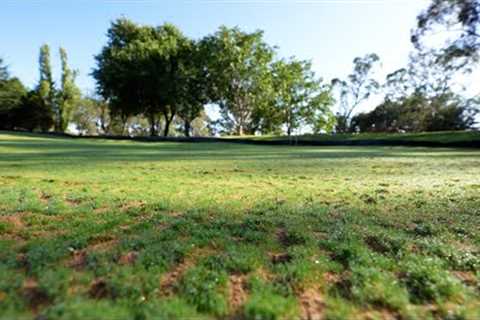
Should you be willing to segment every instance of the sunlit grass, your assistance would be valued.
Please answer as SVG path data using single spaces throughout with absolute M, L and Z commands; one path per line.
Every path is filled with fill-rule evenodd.
M 443 149 L 384 147 L 314 147 L 258 146 L 221 143 L 153 143 L 59 138 L 22 134 L 0 134 L 0 319 L 33 318 L 41 314 L 49 319 L 127 319 L 216 318 L 240 316 L 249 319 L 275 319 L 320 316 L 328 318 L 454 318 L 477 319 L 480 315 L 480 223 L 480 151 L 472 149 Z

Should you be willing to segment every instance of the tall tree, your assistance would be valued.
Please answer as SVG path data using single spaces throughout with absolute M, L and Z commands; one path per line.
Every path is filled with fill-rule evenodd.
M 61 87 L 58 93 L 58 119 L 56 119 L 56 126 L 58 131 L 65 132 L 71 119 L 72 113 L 76 103 L 78 103 L 80 98 L 80 91 L 75 83 L 76 72 L 70 69 L 68 65 L 68 59 L 66 50 L 64 48 L 60 48 L 59 51 L 60 52 L 62 75 L 61 76 Z
M 164 136 L 168 135 L 173 121 L 186 97 L 185 89 L 188 85 L 189 77 L 193 76 L 196 71 L 190 72 L 188 67 L 194 67 L 190 61 L 193 43 L 186 38 L 178 28 L 171 24 L 165 24 L 156 28 L 160 48 L 160 52 L 155 54 L 155 59 L 157 71 L 152 74 L 158 85 L 156 89 L 156 96 L 152 105 L 159 109 L 163 115 L 164 121 Z
M 39 64 L 39 68 L 40 78 L 39 83 L 37 89 L 38 94 L 43 100 L 46 107 L 51 110 L 50 112 L 54 115 L 54 119 L 57 120 L 59 119 L 59 110 L 58 106 L 56 102 L 56 91 L 51 68 L 50 55 L 50 50 L 49 45 L 45 44 L 40 47 Z M 58 121 L 55 121 L 55 131 L 61 131 Z
M 449 64 L 458 68 L 466 67 L 472 62 L 478 61 L 480 48 L 480 35 L 479 31 L 480 23 L 480 0 L 432 0 L 431 4 L 417 17 L 417 27 L 412 33 L 412 41 L 417 48 L 430 45 L 427 40 L 434 35 L 438 40 L 438 37 L 443 35 L 442 54 L 439 58 L 439 62 L 450 62 L 455 61 L 455 65 Z
M 97 65 L 93 75 L 97 81 L 99 93 L 108 101 L 114 114 L 119 115 L 125 124 L 129 116 L 144 114 L 150 122 L 150 135 L 157 135 L 159 130 L 159 115 L 164 116 L 164 135 L 168 135 L 171 123 L 178 110 L 178 104 L 182 95 L 180 82 L 182 81 L 182 62 L 179 58 L 179 54 L 184 46 L 188 46 L 187 38 L 173 25 L 167 24 L 158 27 L 140 26 L 126 19 L 120 19 L 112 23 L 108 33 L 108 43 L 96 57 Z
M 339 132 L 343 132 L 347 131 L 350 124 L 351 117 L 360 104 L 369 98 L 374 93 L 379 89 L 379 83 L 372 78 L 374 68 L 380 59 L 377 55 L 372 53 L 365 56 L 355 58 L 353 62 L 354 66 L 353 73 L 349 75 L 347 80 L 334 79 L 332 82 L 333 87 L 338 91 L 338 97 L 340 110 L 337 114 L 337 125 L 336 130 Z
M 142 104 L 145 104 L 143 92 L 144 88 L 138 77 L 142 67 L 141 60 L 134 57 L 135 52 L 129 49 L 135 39 L 141 38 L 150 31 L 124 18 L 116 20 L 112 23 L 107 33 L 108 42 L 102 49 L 101 53 L 94 57 L 97 65 L 92 74 L 97 82 L 97 90 L 110 106 L 110 111 L 113 117 L 121 119 L 124 130 L 129 117 L 142 112 Z
M 476 110 L 473 108 L 478 104 L 475 99 L 468 99 L 463 96 L 463 88 L 456 86 L 455 76 L 455 68 L 444 68 L 451 63 L 439 64 L 439 52 L 435 50 L 417 50 L 411 54 L 407 67 L 398 70 L 388 75 L 384 86 L 385 96 L 385 101 L 372 111 L 358 115 L 350 126 L 350 131 L 404 131 L 415 132 L 424 131 L 461 130 L 469 128 L 474 124 Z
M 2 59 L 0 59 L 0 129 L 13 129 L 15 125 L 13 117 L 13 114 L 17 112 L 21 105 L 24 97 L 28 91 L 26 89 L 19 79 L 10 77 L 10 73 L 9 73 L 8 68 L 4 63 Z
M 299 61 L 292 59 L 289 61 L 281 60 L 272 64 L 272 69 L 275 97 L 273 102 L 275 110 L 282 125 L 284 125 L 288 136 L 292 134 L 294 130 L 303 125 L 308 124 L 317 128 L 321 126 L 320 119 L 328 113 L 332 100 L 329 89 L 321 85 L 321 79 L 316 79 L 314 73 L 311 69 L 311 63 L 304 61 Z M 275 117 L 275 113 L 269 116 Z
M 269 67 L 274 55 L 274 49 L 264 42 L 262 30 L 251 33 L 244 32 L 237 28 L 228 28 L 223 26 L 214 34 L 206 37 L 202 40 L 202 44 L 209 53 L 208 58 L 208 70 L 212 83 L 211 100 L 220 106 L 220 112 L 223 118 L 223 126 L 231 128 L 234 133 L 242 135 L 248 131 L 251 133 L 256 129 L 248 126 L 252 123 L 252 117 L 255 113 L 255 109 L 269 99 L 265 94 L 269 92 L 268 87 L 270 83 Z
M 204 58 L 208 53 L 203 51 L 197 42 L 191 41 L 188 46 L 185 46 L 179 56 L 182 62 L 180 72 L 181 74 L 179 84 L 181 96 L 179 100 L 177 113 L 183 121 L 183 131 L 185 136 L 190 136 L 192 132 L 192 122 L 201 115 L 205 105 L 208 101 L 209 79 L 204 60 Z

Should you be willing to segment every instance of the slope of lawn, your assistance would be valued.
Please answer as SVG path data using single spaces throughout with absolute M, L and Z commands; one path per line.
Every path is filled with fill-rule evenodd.
M 228 137 L 228 139 L 245 139 L 258 142 L 274 142 L 287 141 L 313 143 L 353 143 L 364 142 L 366 145 L 369 141 L 374 144 L 382 141 L 386 144 L 395 142 L 400 143 L 402 142 L 406 144 L 410 143 L 440 145 L 445 144 L 470 146 L 469 144 L 480 146 L 480 131 L 447 131 L 445 132 L 406 133 L 385 133 L 335 134 L 303 135 L 289 138 L 288 136 L 260 136 L 238 137 Z
M 0 135 L 0 319 L 389 319 L 480 319 L 480 150 L 460 149 L 388 147 L 312 147 L 262 146 L 222 143 L 149 143 L 62 138 L 4 133 Z

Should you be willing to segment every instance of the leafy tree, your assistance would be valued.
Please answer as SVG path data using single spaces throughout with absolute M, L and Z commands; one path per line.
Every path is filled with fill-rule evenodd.
M 339 132 L 344 132 L 348 130 L 353 112 L 357 109 L 359 105 L 370 97 L 374 93 L 378 90 L 379 86 L 378 82 L 371 77 L 375 66 L 380 61 L 378 55 L 372 53 L 365 56 L 355 58 L 353 62 L 354 66 L 353 73 L 349 75 L 347 80 L 334 79 L 332 82 L 333 87 L 338 91 L 338 98 L 340 106 L 340 110 L 337 114 L 337 123 L 336 130 Z
M 204 105 L 209 101 L 208 95 L 209 91 L 209 83 L 207 70 L 204 62 L 204 58 L 208 53 L 202 50 L 202 48 L 198 43 L 191 41 L 189 45 L 184 47 L 184 49 L 180 55 L 182 62 L 181 75 L 181 79 L 178 83 L 182 94 L 179 100 L 177 113 L 183 121 L 183 131 L 185 136 L 190 136 L 193 129 L 192 126 L 192 122 L 199 117 L 204 109 Z
M 26 95 L 27 91 L 26 89 L 18 78 L 10 78 L 8 68 L 4 65 L 2 60 L 0 58 L 0 129 L 13 129 L 14 125 L 12 115 L 15 111 L 17 109 L 21 106 L 23 97 Z
M 70 69 L 68 65 L 68 59 L 66 51 L 63 47 L 59 49 L 61 60 L 62 75 L 61 78 L 61 87 L 58 91 L 58 117 L 56 120 L 56 131 L 65 132 L 71 119 L 73 109 L 78 102 L 80 98 L 80 91 L 75 84 L 76 72 Z
M 268 96 L 270 83 L 269 67 L 274 55 L 274 51 L 263 39 L 263 32 L 259 31 L 251 33 L 246 33 L 237 28 L 228 28 L 223 26 L 214 34 L 206 37 L 202 40 L 201 44 L 208 53 L 208 70 L 212 84 L 210 94 L 211 101 L 219 105 L 221 114 L 223 118 L 223 126 L 241 136 L 247 132 L 252 133 L 257 128 L 250 126 L 256 123 L 251 121 L 257 108 L 262 108 L 269 100 Z
M 71 111 L 71 122 L 78 133 L 87 135 L 106 134 L 110 133 L 110 118 L 108 104 L 100 98 L 93 95 L 80 98 Z
M 1 72 L 0 79 L 0 129 L 5 129 L 9 130 L 18 129 L 32 131 L 37 130 L 48 131 L 53 124 L 51 106 L 47 105 L 44 98 L 40 94 L 40 90 L 32 90 L 29 93 L 18 78 L 10 78 L 8 70 L 0 60 L 0 68 Z M 43 61 L 48 61 L 48 59 Z
M 57 94 L 55 88 L 51 67 L 50 56 L 50 50 L 49 45 L 45 44 L 40 47 L 39 64 L 40 80 L 37 88 L 38 94 L 43 100 L 45 105 L 50 111 L 49 113 L 54 115 L 54 117 L 57 121 L 55 121 L 55 131 L 62 131 L 58 121 L 59 118 L 59 110 L 56 99 Z M 31 96 L 30 102 L 34 101 L 33 100 L 33 96 Z
M 287 61 L 281 60 L 272 64 L 273 86 L 275 94 L 274 102 L 275 112 L 270 116 L 278 118 L 281 124 L 285 126 L 287 135 L 290 136 L 294 130 L 305 124 L 311 125 L 315 131 L 319 131 L 327 122 L 320 121 L 329 111 L 329 107 L 333 101 L 329 90 L 321 85 L 321 80 L 316 79 L 314 73 L 311 69 L 311 62 L 293 60 Z
M 0 58 L 0 81 L 3 81 L 8 79 L 9 77 L 8 67 L 4 64 L 4 62 L 2 58 Z
M 385 101 L 371 112 L 358 115 L 353 119 L 350 127 L 350 131 L 407 131 L 411 132 L 453 130 L 464 130 L 472 127 L 475 122 L 475 109 L 478 104 L 475 99 L 468 99 L 453 91 L 455 84 L 454 78 L 455 68 L 447 68 L 443 65 L 438 63 L 438 51 L 426 50 L 411 54 L 408 66 L 398 70 L 388 75 L 385 86 Z
M 184 36 L 178 28 L 170 24 L 165 24 L 157 28 L 160 35 L 160 41 L 163 45 L 162 50 L 163 54 L 158 61 L 163 70 L 155 75 L 160 76 L 159 82 L 160 87 L 157 93 L 157 101 L 164 102 L 159 104 L 164 120 L 164 136 L 168 135 L 170 130 L 170 126 L 176 114 L 178 113 L 182 106 L 191 103 L 192 108 L 198 108 L 198 104 L 203 100 L 201 86 L 199 82 L 201 74 L 199 70 L 195 70 L 196 66 L 193 62 L 199 62 L 196 56 L 195 45 Z M 184 116 L 191 121 L 195 114 L 194 109 L 191 109 L 190 116 L 186 116 L 188 112 L 182 112 Z M 198 98 L 192 95 L 199 93 Z
M 480 24 L 480 0 L 433 0 L 428 8 L 419 15 L 417 19 L 417 27 L 412 34 L 412 41 L 418 49 L 424 46 L 427 38 L 434 35 L 438 36 L 443 31 L 445 42 L 442 47 L 442 53 L 438 62 L 449 63 L 455 62 L 455 68 L 461 68 L 467 66 L 469 63 L 477 61 L 479 57 L 480 43 L 480 34 L 478 31 Z
M 48 131 L 54 124 L 54 118 L 50 107 L 46 104 L 44 99 L 37 90 L 32 90 L 22 98 L 22 101 L 19 107 L 17 108 L 10 114 L 14 128 L 27 130 L 32 132 L 36 130 L 40 130 L 44 132 Z
M 100 54 L 96 56 L 97 66 L 93 73 L 98 85 L 99 92 L 109 103 L 114 114 L 122 119 L 122 123 L 126 124 L 128 117 L 143 114 L 149 119 L 151 135 L 157 135 L 159 128 L 159 114 L 164 116 L 164 135 L 168 135 L 170 125 L 178 109 L 178 102 L 182 95 L 180 82 L 182 63 L 179 59 L 179 54 L 184 46 L 188 46 L 188 41 L 176 27 L 170 24 L 165 24 L 159 27 L 140 26 L 126 19 L 120 19 L 112 23 L 108 33 L 108 42 Z

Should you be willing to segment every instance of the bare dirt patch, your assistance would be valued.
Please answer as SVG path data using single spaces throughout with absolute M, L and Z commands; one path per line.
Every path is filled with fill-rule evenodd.
M 456 271 L 452 273 L 454 274 L 454 276 L 461 280 L 464 283 L 468 285 L 476 285 L 478 282 L 477 278 L 473 272 L 460 271 Z
M 185 260 L 176 266 L 170 271 L 163 275 L 160 281 L 160 290 L 161 294 L 165 296 L 169 296 L 174 294 L 175 285 L 181 277 L 194 263 L 192 260 Z
M 206 256 L 215 252 L 212 248 L 198 248 L 193 252 L 179 264 L 161 277 L 160 284 L 160 294 L 163 296 L 169 296 L 174 294 L 176 284 L 187 270 L 194 265 L 199 258 Z
M 90 297 L 95 299 L 99 299 L 106 298 L 108 297 L 110 293 L 109 290 L 108 285 L 105 279 L 101 278 L 96 278 L 98 279 L 93 280 L 91 284 L 90 285 L 89 292 L 88 292 Z
M 42 191 L 41 193 L 40 191 L 39 198 L 40 202 L 45 205 L 48 205 L 49 202 L 52 197 L 51 195 L 46 193 Z
M 120 257 L 118 261 L 119 264 L 122 265 L 130 265 L 134 264 L 137 259 L 139 254 L 135 251 L 131 251 L 121 256 Z
M 293 258 L 290 254 L 286 253 L 272 253 L 270 254 L 269 254 L 271 262 L 274 264 L 282 264 L 290 262 Z
M 238 311 L 242 305 L 246 302 L 248 296 L 247 291 L 247 283 L 246 279 L 247 279 L 245 275 L 232 275 L 229 277 L 228 292 L 228 299 L 231 311 L 234 313 Z
M 46 292 L 40 288 L 36 280 L 30 278 L 30 279 L 25 280 L 22 286 L 21 291 L 23 297 L 28 303 L 31 308 L 36 311 L 42 306 L 46 305 L 51 302 Z
M 323 296 L 321 292 L 318 288 L 309 288 L 302 292 L 299 296 L 300 312 L 301 310 L 300 317 L 303 320 L 321 320 L 324 316 L 325 304 Z
M 0 216 L 0 222 L 2 222 L 6 223 L 10 225 L 16 230 L 20 230 L 24 228 L 25 226 L 23 220 L 21 219 L 29 213 L 23 212 L 19 212 L 12 215 Z

